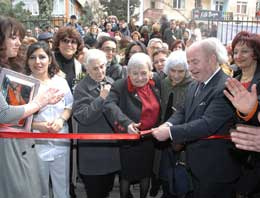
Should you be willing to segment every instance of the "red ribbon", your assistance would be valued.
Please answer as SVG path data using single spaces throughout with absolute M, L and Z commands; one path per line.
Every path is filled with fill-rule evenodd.
M 205 138 L 203 138 L 201 139 L 208 140 L 217 139 L 221 139 L 230 140 L 231 139 L 230 135 L 213 135 Z
M 15 138 L 22 139 L 26 138 L 37 139 L 41 139 L 45 138 L 50 139 L 48 138 L 55 139 L 72 139 L 91 140 L 136 140 L 140 139 L 140 135 L 138 134 L 114 134 L 94 133 L 82 133 L 78 134 L 72 133 L 74 134 L 68 133 L 69 134 L 51 133 L 41 133 L 21 132 L 0 132 L 0 138 Z
M 137 140 L 144 136 L 142 135 L 148 134 L 152 132 L 151 130 L 143 131 L 142 131 L 138 134 L 127 134 L 121 133 L 117 134 L 105 133 L 67 133 L 67 134 L 43 132 L 39 133 L 25 132 L 14 129 L 13 128 L 5 127 L 4 128 L 2 124 L 2 129 L 0 130 L 5 132 L 0 132 L 0 138 L 11 138 L 26 139 L 24 138 L 31 139 L 71 139 L 92 140 Z M 13 130 L 14 132 L 10 131 Z
M 19 129 L 9 128 L 10 125 L 6 124 L 6 125 L 1 124 L 1 127 L 0 138 L 11 138 L 26 139 L 24 138 L 31 139 L 71 139 L 92 140 L 137 140 L 151 134 L 153 130 L 148 130 L 140 131 L 140 133 L 136 134 L 118 133 L 114 134 L 108 133 L 69 133 L 65 134 L 44 132 L 38 133 L 27 132 L 19 131 Z M 225 139 L 227 140 L 231 139 L 230 135 L 213 135 L 205 138 L 201 138 L 204 140 L 221 139 Z M 10 131 L 13 130 L 14 132 Z

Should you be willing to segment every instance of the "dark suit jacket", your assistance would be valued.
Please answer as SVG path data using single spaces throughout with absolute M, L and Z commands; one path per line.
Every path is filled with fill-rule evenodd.
M 79 82 L 75 89 L 74 93 L 73 116 L 77 120 L 78 124 L 78 133 L 113 133 L 113 130 L 107 122 L 103 114 L 103 110 L 104 100 L 99 96 L 100 92 L 98 87 L 98 83 L 93 80 L 87 75 L 84 79 Z M 82 141 L 84 140 L 78 142 L 79 171 L 81 174 L 88 175 L 102 175 L 114 172 L 120 170 L 119 147 L 115 142 L 107 141 L 98 142 L 94 141 Z M 112 79 L 106 76 L 106 81 L 111 84 L 114 83 Z
M 114 56 L 110 64 L 109 63 L 109 67 L 108 65 L 106 71 L 106 76 L 110 77 L 111 78 L 115 81 L 122 78 L 123 76 L 121 75 L 123 75 L 122 71 L 122 67 L 117 61 L 115 57 Z
M 173 32 L 171 28 L 167 28 L 164 33 L 163 36 L 163 41 L 167 43 L 169 46 L 170 47 L 173 42 L 177 39 L 181 39 L 182 38 L 182 34 L 180 29 L 175 28 Z
M 208 83 L 204 88 L 200 95 L 194 98 L 194 94 L 198 85 L 197 82 L 192 83 L 188 89 L 184 107 L 181 111 L 176 112 L 168 121 L 172 123 L 171 134 L 174 142 L 179 143 L 186 143 L 187 159 L 188 164 L 193 174 L 201 181 L 224 182 L 231 182 L 239 176 L 240 170 L 237 161 L 233 155 L 233 145 L 230 140 L 217 139 L 211 140 L 202 139 L 212 135 L 218 135 L 229 134 L 229 129 L 234 123 L 234 110 L 232 106 L 224 95 L 223 91 L 225 87 L 224 83 L 226 82 L 227 77 L 221 69 Z

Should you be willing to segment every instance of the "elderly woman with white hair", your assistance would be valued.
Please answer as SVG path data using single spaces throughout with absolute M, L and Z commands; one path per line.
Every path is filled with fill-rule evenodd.
M 167 76 L 166 78 L 162 80 L 161 85 L 161 89 L 162 111 L 161 115 L 162 115 L 161 119 L 162 121 L 166 121 L 171 115 L 173 113 L 183 105 L 185 94 L 186 89 L 192 80 L 188 70 L 188 65 L 185 52 L 181 50 L 177 50 L 177 51 L 172 52 L 167 59 L 165 63 L 164 72 Z
M 167 76 L 161 83 L 161 105 L 162 109 L 161 118 L 162 123 L 168 120 L 168 118 L 178 110 L 184 105 L 186 89 L 192 81 L 191 77 L 188 70 L 188 65 L 185 52 L 181 50 L 178 50 L 171 53 L 167 59 L 165 63 L 164 71 Z M 172 179 L 172 174 L 168 174 L 174 171 L 175 164 L 180 157 L 184 156 L 184 152 L 180 152 L 183 146 L 179 145 L 174 145 L 170 142 L 166 142 L 162 151 L 161 155 L 160 172 L 160 176 L 162 183 L 163 193 L 164 197 L 175 197 L 177 198 L 185 196 L 185 192 L 181 193 L 174 191 L 174 179 Z M 179 178 L 181 180 L 184 178 Z M 177 182 L 182 183 L 181 181 Z
M 113 133 L 113 130 L 107 122 L 103 114 L 104 102 L 110 90 L 113 81 L 110 77 L 106 76 L 106 65 L 107 61 L 105 53 L 97 49 L 90 49 L 85 60 L 85 64 L 87 73 L 86 77 L 79 82 L 75 89 L 74 94 L 73 115 L 78 123 L 78 133 Z M 115 173 L 120 170 L 119 149 L 117 143 L 112 141 L 107 142 L 103 141 L 102 142 L 84 141 L 78 141 L 78 154 L 79 172 L 85 186 L 88 198 L 104 198 L 108 196 L 114 181 Z
M 113 127 L 115 132 L 124 133 L 138 133 L 143 130 L 152 129 L 150 128 L 155 127 L 159 124 L 160 112 L 160 104 L 158 83 L 159 81 L 152 79 L 152 63 L 150 57 L 143 53 L 135 53 L 130 59 L 128 63 L 128 77 L 117 81 L 113 84 L 110 92 L 105 102 L 105 114 L 108 120 Z M 152 174 L 152 170 L 154 153 L 154 147 L 152 139 L 140 139 L 142 140 L 124 142 L 120 149 L 121 171 L 120 194 L 122 198 L 127 198 L 129 190 L 129 186 L 132 181 L 140 181 L 140 197 L 145 198 L 147 194 L 149 187 L 150 178 Z

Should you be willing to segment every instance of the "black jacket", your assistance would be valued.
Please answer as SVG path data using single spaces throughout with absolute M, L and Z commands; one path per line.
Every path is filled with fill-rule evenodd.
M 75 89 L 74 93 L 73 116 L 77 120 L 78 124 L 78 133 L 113 133 L 113 130 L 107 122 L 103 114 L 104 100 L 99 96 L 100 94 L 99 84 L 93 80 L 87 75 L 84 79 L 79 82 Z M 120 168 L 119 151 L 117 143 L 109 141 L 108 142 L 84 141 L 83 140 L 78 143 L 79 170 L 80 173 L 86 175 L 102 175 L 114 172 L 119 170 Z M 106 83 L 112 84 L 113 80 L 106 76 Z

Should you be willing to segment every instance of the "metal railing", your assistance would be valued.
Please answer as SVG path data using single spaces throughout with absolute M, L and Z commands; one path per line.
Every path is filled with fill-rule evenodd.
M 207 37 L 207 30 L 208 32 L 212 31 L 212 28 L 215 28 L 216 34 L 215 34 L 218 39 L 224 44 L 230 43 L 237 33 L 243 30 L 244 31 L 248 31 L 253 33 L 260 34 L 260 18 L 256 13 L 256 17 L 250 17 L 250 18 L 244 15 L 234 14 L 231 12 L 225 12 L 209 10 L 197 9 L 193 9 L 192 12 L 192 17 L 199 23 L 205 24 L 204 25 L 205 34 Z
M 208 22 L 208 28 L 210 28 L 214 26 L 217 27 L 217 36 L 223 44 L 226 44 L 232 40 L 238 32 L 243 31 L 247 31 L 253 33 L 259 34 L 260 32 L 260 19 L 255 17 L 251 18 L 247 17 L 236 16 L 231 20 L 227 20 L 223 19 L 217 20 L 209 19 Z

